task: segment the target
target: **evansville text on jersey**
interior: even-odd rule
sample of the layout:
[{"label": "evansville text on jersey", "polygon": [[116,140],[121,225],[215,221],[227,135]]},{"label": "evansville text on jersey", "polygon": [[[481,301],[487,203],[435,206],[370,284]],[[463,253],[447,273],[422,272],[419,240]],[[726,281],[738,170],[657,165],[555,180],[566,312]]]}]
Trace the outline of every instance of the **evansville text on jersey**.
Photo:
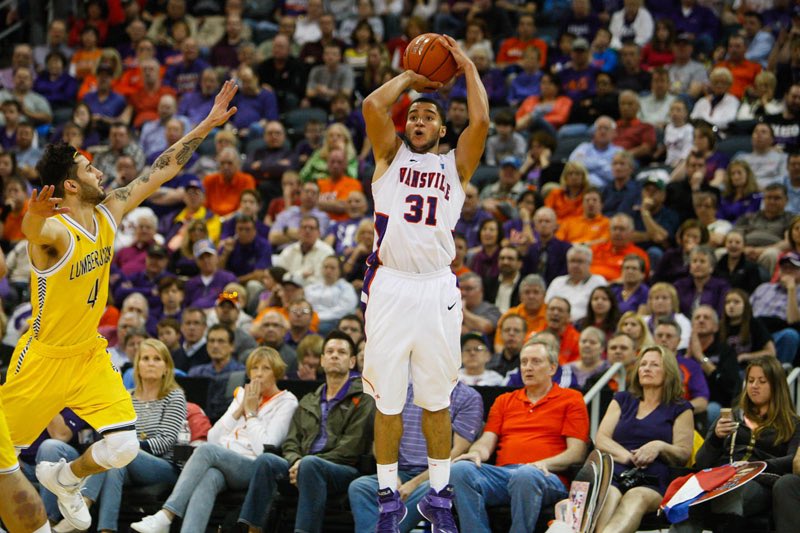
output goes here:
[{"label": "evansville text on jersey", "polygon": [[445,200],[450,200],[450,185],[446,180],[445,174],[440,172],[422,172],[418,170],[414,170],[408,167],[401,167],[399,170],[399,181],[407,186],[421,188],[428,187],[440,190],[444,193]]},{"label": "evansville text on jersey", "polygon": [[90,272],[110,262],[113,254],[112,246],[107,246],[97,250],[93,251],[87,254],[81,259],[74,262],[70,268],[70,280],[76,279],[81,276]]}]

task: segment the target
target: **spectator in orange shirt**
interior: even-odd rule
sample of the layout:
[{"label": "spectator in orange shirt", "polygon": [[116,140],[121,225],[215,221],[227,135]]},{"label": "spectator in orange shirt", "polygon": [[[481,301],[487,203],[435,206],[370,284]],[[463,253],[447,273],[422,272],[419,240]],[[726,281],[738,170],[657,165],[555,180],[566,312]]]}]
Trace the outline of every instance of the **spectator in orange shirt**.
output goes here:
[{"label": "spectator in orange shirt", "polygon": [[[486,503],[511,505],[513,509],[512,531],[534,531],[542,508],[568,496],[568,480],[560,474],[571,464],[582,462],[586,454],[589,437],[589,420],[586,407],[579,392],[561,387],[551,381],[558,367],[556,350],[538,339],[526,344],[520,354],[520,374],[524,388],[499,396],[491,408],[482,436],[472,444],[468,452],[456,458],[452,466],[451,475],[458,510],[461,531],[491,531]],[[486,463],[496,450],[497,454],[494,466]]]},{"label": "spectator in orange shirt", "polygon": [[93,26],[86,26],[80,34],[80,38],[81,46],[72,54],[71,63],[70,74],[81,80],[86,76],[93,73],[101,57],[102,49],[98,47],[99,33],[97,29]]},{"label": "spectator in orange shirt", "polygon": [[252,175],[241,171],[241,159],[238,150],[232,147],[226,147],[218,154],[219,172],[207,175],[202,182],[206,192],[206,206],[219,216],[224,216],[230,214],[238,209],[242,191],[256,188],[256,181]]},{"label": "spectator in orange shirt", "polygon": [[561,79],[555,74],[547,72],[542,75],[540,82],[540,94],[528,96],[522,103],[518,109],[515,116],[517,122],[516,127],[517,131],[534,130],[544,130],[556,137],[556,130],[566,123],[572,106],[572,99],[561,94]]},{"label": "spectator in orange shirt", "polygon": [[755,81],[755,77],[762,71],[761,64],[744,59],[747,47],[744,35],[734,34],[729,37],[727,49],[727,58],[717,63],[715,67],[724,67],[728,69],[733,76],[733,83],[729,92],[741,100],[745,94],[747,88],[753,85]]},{"label": "spectator in orange shirt", "polygon": [[589,186],[588,172],[582,164],[574,162],[567,162],[561,175],[560,186],[552,190],[545,198],[545,206],[552,208],[555,212],[559,225],[567,224],[570,219],[583,217],[584,212],[583,205],[583,197]]},{"label": "spectator in orange shirt", "polygon": [[557,238],[574,244],[581,243],[590,247],[608,240],[610,236],[610,220],[602,214],[603,205],[600,191],[595,188],[590,188],[583,193],[583,214],[579,217],[574,217],[561,223],[556,233]]},{"label": "spectator in orange shirt", "polygon": [[12,246],[21,240],[25,238],[22,232],[21,227],[22,220],[28,208],[27,187],[24,179],[13,175],[6,179],[4,194],[5,202],[0,208],[0,241]]},{"label": "spectator in orange shirt", "polygon": [[450,266],[452,271],[457,277],[472,272],[466,265],[465,262],[468,249],[467,241],[465,236],[456,232],[454,235],[455,247],[455,256]]},{"label": "spectator in orange shirt", "polygon": [[[124,63],[129,64],[125,69],[121,77],[113,84],[113,89],[124,96],[129,97],[135,94],[141,90],[143,86],[143,81],[142,64],[147,60],[156,58],[156,46],[154,42],[145,36],[137,43],[135,48],[136,56],[129,61],[125,59]],[[162,80],[166,70],[162,65],[159,69],[159,76]]]},{"label": "spectator in orange shirt", "polygon": [[344,150],[337,148],[329,151],[327,159],[328,176],[317,181],[320,191],[319,208],[326,212],[333,221],[342,221],[348,219],[346,200],[351,192],[363,192],[363,188],[358,180],[345,174],[347,160]]},{"label": "spectator in orange shirt", "polygon": [[[566,299],[559,296],[553,296],[547,304],[546,313],[546,326],[541,331],[546,331],[551,333],[557,337],[559,341],[559,365],[562,366],[579,359],[579,342],[580,334],[570,321],[571,311],[571,303]],[[529,331],[529,338],[539,331]]]},{"label": "spectator in orange shirt", "polygon": [[533,47],[537,48],[539,52],[540,66],[543,67],[547,64],[547,44],[541,39],[535,38],[536,28],[534,14],[522,14],[519,18],[517,26],[517,37],[510,37],[503,40],[496,61],[497,67],[502,68],[512,67],[518,65],[522,58],[524,50],[529,47]]},{"label": "spectator in orange shirt", "polygon": [[[527,332],[537,332],[543,330],[546,325],[546,307],[544,304],[544,299],[546,290],[545,283],[542,277],[537,274],[529,274],[520,281],[519,288],[520,305],[512,307],[502,315],[498,323],[503,323],[504,319],[510,315],[517,315],[525,319]],[[496,332],[494,341],[495,353],[501,352],[504,348],[502,337],[502,333],[499,328]]]},{"label": "spectator in orange shirt", "polygon": [[154,59],[148,59],[141,64],[143,85],[137,92],[129,96],[129,105],[132,107],[134,115],[133,122],[134,127],[139,128],[147,121],[158,119],[158,104],[162,96],[167,95],[176,96],[175,89],[161,84],[161,79],[160,66],[158,61]]},{"label": "spectator in orange shirt", "polygon": [[609,241],[596,245],[592,248],[593,254],[593,260],[590,270],[593,274],[598,274],[603,276],[610,282],[618,281],[621,277],[622,265],[625,256],[632,253],[642,257],[646,265],[645,271],[649,273],[649,259],[645,251],[634,245],[632,241],[634,226],[633,220],[628,214],[619,213],[610,218],[610,236]]}]

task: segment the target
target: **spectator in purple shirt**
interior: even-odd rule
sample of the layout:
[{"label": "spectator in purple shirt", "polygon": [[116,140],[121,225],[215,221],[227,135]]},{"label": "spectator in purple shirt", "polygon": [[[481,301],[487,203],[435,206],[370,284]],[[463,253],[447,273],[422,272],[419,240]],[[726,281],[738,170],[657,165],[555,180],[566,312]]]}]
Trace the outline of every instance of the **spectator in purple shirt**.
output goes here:
[{"label": "spectator in purple shirt", "polygon": [[725,295],[730,287],[726,280],[712,276],[716,265],[716,256],[711,248],[703,245],[693,247],[689,255],[689,275],[675,281],[674,285],[679,297],[680,311],[689,317],[699,305],[707,305],[716,310],[718,314],[722,315],[724,310],[724,303]]},{"label": "spectator in purple shirt", "polygon": [[211,48],[210,55],[210,61],[216,67],[225,67],[232,70],[239,66],[239,62],[237,49],[244,41],[242,34],[244,26],[240,15],[235,13],[229,13],[225,22],[225,33],[215,45]]},{"label": "spectator in purple shirt", "polygon": [[[506,87],[505,78],[502,71],[491,66],[491,59],[488,52],[484,48],[478,47],[474,47],[470,53],[470,57],[473,61],[480,76],[487,93],[489,100],[491,106],[507,106],[506,95]],[[450,97],[459,97],[466,98],[467,93],[466,84],[466,78],[461,76],[456,79],[456,81],[450,93]]]},{"label": "spectator in purple shirt", "polygon": [[574,101],[580,100],[592,97],[595,93],[595,80],[598,69],[591,65],[591,57],[588,40],[581,38],[577,38],[572,42],[570,55],[571,60],[564,69],[560,72],[560,76],[562,84],[563,94],[569,97]]},{"label": "spectator in purple shirt", "polygon": [[[550,207],[541,207],[535,213],[533,219],[535,235],[528,235],[530,227],[523,227],[523,234],[519,237],[521,241],[527,244],[527,248],[523,255],[523,266],[521,272],[522,277],[528,274],[540,274],[548,285],[555,277],[567,274],[566,254],[572,244],[556,238],[555,233],[557,226],[556,214]],[[511,244],[517,244],[513,240]]]},{"label": "spectator in purple shirt", "polygon": [[362,220],[370,218],[366,216],[368,207],[367,199],[363,192],[359,191],[352,191],[348,196],[346,202],[346,209],[347,219],[332,224],[329,229],[323,240],[328,244],[331,245],[339,256],[344,256],[349,255],[353,248],[357,245],[356,238],[357,230]]},{"label": "spectator in purple shirt", "polygon": [[593,40],[596,32],[600,26],[600,21],[596,14],[592,13],[589,0],[573,0],[571,10],[567,16],[562,22],[560,34],[569,33],[573,35],[577,38],[583,38],[590,42]]},{"label": "spectator in purple shirt", "polygon": [[685,356],[684,350],[678,350],[682,333],[681,327],[674,320],[667,318],[662,318],[657,321],[654,333],[654,339],[657,344],[670,350],[675,354],[681,373],[681,381],[683,385],[683,398],[691,403],[695,414],[701,416],[701,420],[705,418],[710,396],[710,392],[707,380],[700,363],[693,358]]},{"label": "spectator in purple shirt", "polygon": [[214,99],[218,91],[220,85],[218,76],[215,70],[208,66],[201,74],[198,90],[184,94],[180,99],[178,107],[178,114],[187,118],[192,127],[200,122],[207,114],[213,105]]},{"label": "spectator in purple shirt", "polygon": [[672,18],[675,23],[676,34],[686,32],[695,35],[695,46],[697,51],[708,54],[713,50],[713,45],[717,42],[720,25],[720,21],[710,8],[698,4],[697,0],[681,0],[680,5],[673,11]]},{"label": "spectator in purple shirt", "polygon": [[33,87],[34,91],[45,97],[54,109],[71,109],[74,104],[78,89],[78,83],[76,79],[70,75],[65,69],[67,64],[66,59],[60,52],[55,51],[48,54],[46,61],[46,70],[38,75]]},{"label": "spectator in purple shirt", "polygon": [[262,88],[257,76],[251,67],[243,66],[238,71],[238,76],[240,87],[239,93],[235,96],[233,104],[239,109],[232,119],[233,125],[239,129],[239,136],[245,136],[249,130],[255,128],[260,134],[268,120],[278,120],[278,109],[276,97],[273,91]]},{"label": "spectator in purple shirt", "polygon": [[160,280],[170,274],[166,271],[169,255],[167,249],[155,242],[147,249],[144,269],[135,272],[128,276],[124,276],[122,280],[114,290],[114,300],[121,303],[130,294],[136,292],[145,296],[151,309],[157,308],[161,303],[158,288]]},{"label": "spectator in purple shirt", "polygon": [[168,69],[164,77],[164,84],[173,87],[177,91],[179,96],[198,90],[200,85],[200,79],[201,73],[210,66],[203,60],[199,58],[199,47],[196,40],[191,37],[187,37],[181,45],[181,49],[183,57],[182,62],[172,66]]},{"label": "spectator in purple shirt", "polygon": [[195,243],[193,251],[200,273],[187,281],[185,289],[187,305],[207,309],[213,307],[219,294],[223,291],[225,286],[229,283],[238,281],[233,273],[219,268],[219,259],[216,248],[210,240],[206,239]]},{"label": "spectator in purple shirt", "polygon": [[474,248],[480,245],[478,235],[480,226],[484,221],[492,218],[492,215],[480,207],[479,191],[474,185],[468,184],[465,190],[466,195],[462,209],[460,218],[456,224],[455,232],[465,237],[469,248]]},{"label": "spectator in purple shirt", "polygon": [[151,214],[142,214],[136,222],[134,241],[132,245],[119,250],[113,260],[114,265],[119,268],[124,275],[130,276],[138,272],[145,270],[146,257],[149,249],[155,242],[155,238],[158,222],[155,216]]},{"label": "spectator in purple shirt", "polygon": [[219,257],[220,267],[236,275],[239,283],[247,286],[248,293],[261,291],[265,288],[261,282],[267,269],[272,266],[271,256],[272,252],[271,245],[267,239],[258,235],[256,222],[256,218],[247,214],[239,213],[234,216],[235,222],[235,236],[225,238],[220,242]]},{"label": "spectator in purple shirt", "polygon": [[125,110],[127,105],[125,98],[111,88],[114,75],[114,69],[111,64],[99,63],[96,73],[97,87],[96,91],[88,93],[84,96],[83,101],[89,108],[95,122],[97,123],[101,122],[109,125],[117,121]]}]

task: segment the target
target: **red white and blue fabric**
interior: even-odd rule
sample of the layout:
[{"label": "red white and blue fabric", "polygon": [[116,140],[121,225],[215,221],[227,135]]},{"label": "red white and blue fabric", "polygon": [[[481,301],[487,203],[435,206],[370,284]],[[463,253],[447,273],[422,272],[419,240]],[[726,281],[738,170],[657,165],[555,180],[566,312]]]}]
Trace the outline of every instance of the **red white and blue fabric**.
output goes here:
[{"label": "red white and blue fabric", "polygon": [[719,467],[705,469],[699,472],[677,478],[671,482],[660,505],[660,509],[663,511],[670,523],[682,522],[688,518],[690,504],[709,491],[718,487],[730,479],[737,471],[733,465],[724,465]]}]

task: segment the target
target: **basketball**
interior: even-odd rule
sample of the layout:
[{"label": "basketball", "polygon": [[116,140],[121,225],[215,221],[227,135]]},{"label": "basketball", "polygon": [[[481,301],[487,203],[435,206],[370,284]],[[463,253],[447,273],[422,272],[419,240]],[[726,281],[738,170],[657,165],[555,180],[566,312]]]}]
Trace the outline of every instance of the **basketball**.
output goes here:
[{"label": "basketball", "polygon": [[451,52],[445,47],[443,37],[435,33],[426,33],[418,36],[411,41],[404,52],[404,67],[424,76],[433,81],[445,84],[454,77],[458,69],[457,64]]}]

